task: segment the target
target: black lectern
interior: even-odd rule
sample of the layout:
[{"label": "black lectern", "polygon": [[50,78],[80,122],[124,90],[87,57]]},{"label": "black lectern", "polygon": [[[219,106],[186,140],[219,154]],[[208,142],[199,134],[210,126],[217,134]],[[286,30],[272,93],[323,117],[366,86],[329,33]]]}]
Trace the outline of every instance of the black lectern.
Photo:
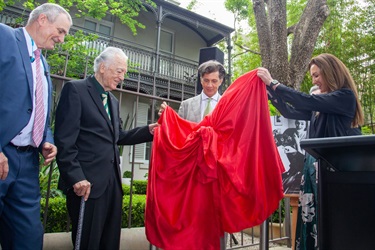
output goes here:
[{"label": "black lectern", "polygon": [[318,160],[318,244],[320,250],[334,250],[375,249],[375,136],[355,136],[326,138],[306,139],[301,141],[301,147]]}]

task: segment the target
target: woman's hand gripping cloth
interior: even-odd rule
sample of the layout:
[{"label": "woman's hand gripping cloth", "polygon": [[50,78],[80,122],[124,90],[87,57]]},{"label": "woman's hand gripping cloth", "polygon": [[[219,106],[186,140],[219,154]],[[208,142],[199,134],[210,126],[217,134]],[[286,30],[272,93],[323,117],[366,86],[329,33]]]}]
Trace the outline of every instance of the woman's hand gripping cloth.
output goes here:
[{"label": "woman's hand gripping cloth", "polygon": [[168,106],[159,119],[160,126],[155,131],[148,180],[145,226],[147,238],[154,245],[163,249],[220,249],[220,238],[225,232],[232,233],[260,224],[278,208],[279,201],[283,198],[282,174],[284,168],[276,147],[273,137],[265,85],[256,74],[256,69],[241,76],[227,89],[212,113],[199,123],[190,122],[179,117],[173,109]]}]

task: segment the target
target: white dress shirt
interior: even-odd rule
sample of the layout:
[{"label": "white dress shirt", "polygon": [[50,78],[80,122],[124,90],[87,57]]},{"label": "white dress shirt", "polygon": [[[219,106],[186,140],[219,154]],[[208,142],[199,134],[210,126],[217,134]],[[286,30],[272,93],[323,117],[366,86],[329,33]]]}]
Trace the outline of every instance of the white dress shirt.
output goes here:
[{"label": "white dress shirt", "polygon": [[[38,48],[31,37],[28,33],[24,27],[23,30],[26,41],[29,53],[31,66],[32,66],[33,78],[33,107],[30,119],[27,125],[22,129],[18,135],[11,140],[14,145],[21,146],[26,146],[30,145],[35,146],[35,145],[32,139],[32,134],[35,112],[35,103],[36,69],[35,56],[34,51]],[[45,72],[44,66],[41,59],[41,65],[40,70],[42,71],[43,81],[43,93],[44,105],[45,117],[47,117],[48,103],[48,86],[47,79],[44,72]]]},{"label": "white dress shirt", "polygon": [[[201,117],[203,121],[204,113],[204,112],[206,108],[209,97],[202,91],[201,98],[202,96],[201,105]],[[216,106],[219,100],[219,94],[217,91],[211,98],[210,105],[210,109],[212,113],[213,110]]]}]

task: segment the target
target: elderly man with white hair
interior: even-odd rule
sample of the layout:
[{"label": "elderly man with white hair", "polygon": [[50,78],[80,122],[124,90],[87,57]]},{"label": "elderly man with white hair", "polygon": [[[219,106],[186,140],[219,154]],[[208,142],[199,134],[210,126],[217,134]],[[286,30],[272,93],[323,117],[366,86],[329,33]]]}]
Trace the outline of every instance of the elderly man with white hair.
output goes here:
[{"label": "elderly man with white hair", "polygon": [[59,188],[63,190],[66,195],[68,212],[72,222],[72,240],[75,244],[77,231],[81,199],[85,199],[85,206],[80,244],[80,249],[119,249],[120,243],[122,207],[122,189],[120,171],[120,161],[118,145],[132,145],[152,141],[153,137],[153,130],[157,125],[156,123],[126,131],[121,130],[118,99],[109,91],[116,89],[117,85],[121,84],[127,71],[127,57],[121,49],[108,46],[94,61],[94,74],[85,79],[67,82],[62,90],[56,113],[55,130],[55,140],[58,150],[57,161],[60,172]]}]

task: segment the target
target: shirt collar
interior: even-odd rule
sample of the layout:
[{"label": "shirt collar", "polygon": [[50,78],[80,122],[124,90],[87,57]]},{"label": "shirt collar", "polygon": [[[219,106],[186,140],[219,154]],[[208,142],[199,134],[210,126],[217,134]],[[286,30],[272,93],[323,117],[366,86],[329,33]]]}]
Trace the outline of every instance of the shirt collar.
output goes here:
[{"label": "shirt collar", "polygon": [[30,35],[27,31],[26,28],[22,28],[25,38],[29,54],[30,58],[34,57],[34,53],[33,52],[38,49],[34,41]]},{"label": "shirt collar", "polygon": [[[202,101],[206,101],[209,97],[202,91],[201,95],[202,97]],[[216,91],[215,95],[212,96],[211,99],[217,101],[218,101],[219,95],[218,91],[217,93]]]},{"label": "shirt collar", "polygon": [[102,94],[107,94],[108,96],[108,92],[104,90],[103,86],[98,82],[94,75],[91,76],[95,87],[99,93],[100,96],[102,96]]}]

